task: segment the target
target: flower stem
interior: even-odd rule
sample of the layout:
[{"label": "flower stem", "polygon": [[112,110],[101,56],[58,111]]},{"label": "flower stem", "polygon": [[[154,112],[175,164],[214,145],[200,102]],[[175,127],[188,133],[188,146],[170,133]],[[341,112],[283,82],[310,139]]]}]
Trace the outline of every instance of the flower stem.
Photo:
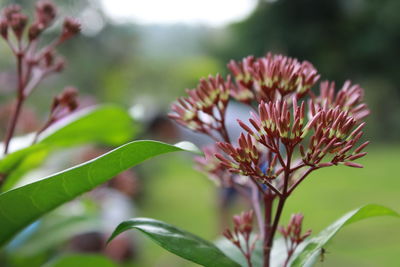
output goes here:
[{"label": "flower stem", "polygon": [[[287,146],[286,149],[287,153],[287,157],[286,164],[282,167],[284,167],[284,180],[283,191],[281,195],[278,195],[279,199],[278,205],[276,211],[272,225],[268,230],[268,234],[265,235],[264,240],[264,267],[270,267],[270,256],[275,234],[276,233],[280,218],[282,214],[283,208],[286,200],[288,196],[288,188],[291,171],[291,164],[292,152],[293,152],[292,148]],[[269,211],[273,205],[269,206],[265,205],[265,209],[266,219],[268,215],[271,216],[266,213],[272,213]]]},{"label": "flower stem", "polygon": [[264,263],[264,267],[269,267],[270,261],[270,256],[272,247],[269,244],[269,237],[271,236],[272,232],[271,220],[273,203],[274,198],[272,194],[265,194],[264,197],[264,230],[263,245]]},{"label": "flower stem", "polygon": [[7,129],[7,130],[4,141],[4,154],[8,154],[10,142],[14,134],[15,130],[19,117],[21,113],[22,106],[25,99],[24,94],[24,84],[22,74],[22,69],[23,53],[19,51],[16,55],[17,59],[17,76],[18,80],[17,91],[17,100],[14,111],[13,111],[9,125]]}]

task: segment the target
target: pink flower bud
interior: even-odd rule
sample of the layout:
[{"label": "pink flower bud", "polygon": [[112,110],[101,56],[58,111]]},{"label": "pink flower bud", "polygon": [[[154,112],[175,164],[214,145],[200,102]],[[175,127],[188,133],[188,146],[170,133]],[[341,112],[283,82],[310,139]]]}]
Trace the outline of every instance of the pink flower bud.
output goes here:
[{"label": "pink flower bud", "polygon": [[60,37],[60,42],[63,42],[69,39],[77,34],[81,31],[81,24],[76,19],[68,17],[69,18],[65,18],[62,29],[62,33]]},{"label": "pink flower bud", "polygon": [[363,165],[357,163],[351,162],[344,162],[344,165],[351,167],[358,168],[363,168]]}]

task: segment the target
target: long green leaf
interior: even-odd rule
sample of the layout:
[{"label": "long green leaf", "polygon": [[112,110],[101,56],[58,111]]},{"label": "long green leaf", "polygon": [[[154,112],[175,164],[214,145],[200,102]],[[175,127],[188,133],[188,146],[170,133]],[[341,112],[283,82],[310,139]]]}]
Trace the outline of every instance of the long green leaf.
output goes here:
[{"label": "long green leaf", "polygon": [[125,110],[117,106],[106,105],[84,109],[78,112],[61,121],[43,133],[39,142],[34,145],[30,146],[33,137],[30,135],[13,139],[13,147],[17,147],[20,149],[0,159],[0,173],[7,176],[6,182],[2,188],[2,192],[11,189],[18,181],[20,177],[28,171],[39,166],[52,150],[61,147],[68,147],[85,143],[101,143],[109,145],[119,145],[132,139],[138,128]]},{"label": "long green leaf", "polygon": [[115,176],[117,174],[148,159],[158,155],[176,151],[183,151],[180,147],[154,141],[135,141],[122,146],[106,154],[95,159],[53,175],[41,180],[0,194],[0,245],[4,245],[8,241],[17,233],[25,227],[43,215],[64,203],[92,189]]},{"label": "long green leaf", "polygon": [[211,267],[241,266],[229,258],[213,244],[197,236],[161,221],[147,218],[135,218],[121,223],[115,230],[110,237],[109,242],[118,235],[123,232],[130,229],[136,229],[142,232],[159,245],[169,251],[181,257],[201,265]]},{"label": "long green leaf", "polygon": [[322,231],[315,237],[309,240],[307,244],[299,254],[293,260],[292,267],[296,267],[313,266],[320,256],[323,248],[337,233],[340,230],[345,226],[352,223],[365,219],[378,216],[391,216],[400,217],[400,214],[386,207],[380,205],[370,204],[354,210],[346,214]]}]

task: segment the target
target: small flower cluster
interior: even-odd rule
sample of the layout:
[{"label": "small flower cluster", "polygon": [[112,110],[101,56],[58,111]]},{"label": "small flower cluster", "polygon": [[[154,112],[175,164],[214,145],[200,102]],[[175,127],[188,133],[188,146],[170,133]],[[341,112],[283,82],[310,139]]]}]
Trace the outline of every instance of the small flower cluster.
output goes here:
[{"label": "small flower cluster", "polygon": [[[361,152],[370,142],[365,142],[357,147],[357,144],[363,134],[362,130],[366,123],[357,123],[356,119],[350,115],[348,111],[342,111],[339,107],[331,108],[326,110],[319,108],[318,110],[311,106],[311,110],[312,118],[306,128],[305,134],[310,130],[314,132],[313,133],[310,138],[307,151],[304,151],[303,146],[300,146],[300,152],[305,164],[314,166],[318,165],[321,167],[336,165],[343,162],[346,166],[355,167],[363,167],[359,164],[352,162],[366,155],[366,152]],[[330,162],[320,163],[329,154],[331,157]]]},{"label": "small flower cluster", "polygon": [[224,126],[224,120],[230,92],[231,82],[229,76],[226,82],[219,74],[215,77],[210,76],[208,79],[201,79],[199,84],[196,89],[187,90],[188,96],[180,98],[177,103],[172,106],[172,113],[168,115],[180,124],[194,131],[204,133],[212,136],[216,132],[226,137],[226,132]]},{"label": "small flower cluster", "polygon": [[232,242],[242,253],[250,264],[251,260],[251,255],[255,247],[256,238],[251,242],[251,235],[253,228],[253,221],[254,215],[252,210],[249,211],[243,212],[238,215],[233,216],[233,220],[234,226],[232,232],[230,229],[226,229],[223,234],[226,238]]},{"label": "small flower cluster", "polygon": [[51,113],[55,114],[56,113],[60,114],[61,113],[62,113],[64,109],[67,112],[71,112],[77,109],[78,105],[77,99],[77,95],[78,93],[76,88],[72,87],[66,87],[59,95],[54,98],[53,103],[51,109]]},{"label": "small flower cluster", "polygon": [[246,58],[241,62],[231,61],[228,65],[236,80],[237,88],[233,92],[232,96],[239,101],[247,103],[255,98],[259,102],[262,100],[267,102],[282,98],[289,95],[295,95],[300,98],[306,95],[314,84],[318,81],[319,77],[318,73],[311,63],[306,61],[300,62],[297,59],[286,57],[282,55],[273,55],[269,53],[264,57],[256,59],[250,56]]},{"label": "small flower cluster", "polygon": [[304,234],[302,231],[303,215],[299,213],[298,214],[294,214],[292,215],[288,225],[286,227],[282,226],[279,227],[278,230],[282,235],[285,241],[286,246],[287,250],[287,257],[285,266],[286,266],[291,257],[300,243],[301,243],[311,234],[311,230],[307,230]]},{"label": "small flower cluster", "polygon": [[[33,21],[29,23],[27,15],[23,13],[20,6],[13,4],[8,6],[3,9],[0,19],[0,35],[7,43],[17,60],[17,84],[16,88],[17,96],[15,108],[11,116],[10,123],[6,133],[4,144],[4,152],[7,153],[10,141],[14,134],[15,128],[19,118],[24,101],[32,92],[37,87],[40,82],[51,74],[61,72],[64,68],[65,62],[63,58],[57,55],[56,50],[57,47],[80,32],[81,27],[79,22],[71,18],[65,18],[60,35],[51,42],[40,48],[42,33],[53,24],[57,16],[57,9],[53,2],[49,0],[41,0],[36,3],[35,14]],[[63,109],[62,113],[69,113],[76,109],[77,104],[76,99],[76,90],[67,89],[62,96],[55,97],[51,114],[52,122],[61,116],[54,113],[60,113],[60,108]],[[48,121],[44,127],[49,127]],[[67,109],[61,108],[67,106]]]},{"label": "small flower cluster", "polygon": [[56,122],[69,115],[78,108],[78,99],[77,101],[78,92],[76,88],[72,87],[66,87],[60,94],[54,97],[53,101],[47,121],[45,123],[36,133],[33,143],[37,142],[39,135]]},{"label": "small flower cluster", "polygon": [[292,112],[290,112],[288,102],[277,100],[279,101],[265,103],[262,101],[258,107],[258,115],[253,113],[249,121],[256,131],[251,130],[251,128],[241,121],[239,121],[240,126],[260,143],[273,152],[278,153],[279,149],[278,144],[276,141],[277,137],[283,144],[294,146],[300,142],[303,138],[303,131],[305,106],[303,101],[299,107],[296,100],[294,98],[293,103]]},{"label": "small flower cluster", "polygon": [[[31,82],[42,79],[45,76],[54,72],[60,72],[64,67],[64,60],[60,57],[55,55],[55,48],[62,43],[80,32],[80,24],[75,20],[71,18],[65,18],[61,34],[56,40],[47,46],[40,49],[37,48],[40,36],[45,30],[51,26],[55,19],[57,14],[57,10],[54,4],[48,0],[37,1],[34,21],[28,26],[28,16],[23,13],[19,5],[10,5],[3,9],[2,16],[0,20],[0,32],[2,37],[8,44],[16,56],[21,58],[21,68],[24,73],[24,78],[23,82],[25,86]],[[15,43],[10,35],[10,31],[15,35]],[[30,93],[32,89],[24,91],[25,95]],[[24,40],[25,32],[27,40]]]},{"label": "small flower cluster", "polygon": [[363,103],[364,91],[358,84],[352,85],[350,81],[346,81],[341,89],[335,94],[335,84],[336,83],[332,82],[325,81],[320,84],[320,95],[317,97],[314,96],[313,103],[317,105],[326,110],[329,108],[337,107],[344,111],[348,111],[349,113],[355,120],[359,121],[369,115],[369,110],[366,104]]}]

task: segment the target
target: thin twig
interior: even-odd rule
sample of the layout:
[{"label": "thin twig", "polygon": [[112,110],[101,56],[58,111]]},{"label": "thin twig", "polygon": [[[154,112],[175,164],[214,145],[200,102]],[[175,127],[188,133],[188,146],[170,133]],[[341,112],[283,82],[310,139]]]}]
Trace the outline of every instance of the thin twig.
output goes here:
[{"label": "thin twig", "polygon": [[22,73],[23,69],[22,67],[23,59],[24,55],[22,51],[18,51],[16,55],[17,61],[17,80],[18,78],[17,87],[17,100],[14,111],[13,111],[9,125],[7,129],[7,130],[4,141],[4,154],[8,154],[10,142],[14,134],[18,120],[20,115],[24,100],[25,100],[24,95],[24,85],[22,77]]}]

